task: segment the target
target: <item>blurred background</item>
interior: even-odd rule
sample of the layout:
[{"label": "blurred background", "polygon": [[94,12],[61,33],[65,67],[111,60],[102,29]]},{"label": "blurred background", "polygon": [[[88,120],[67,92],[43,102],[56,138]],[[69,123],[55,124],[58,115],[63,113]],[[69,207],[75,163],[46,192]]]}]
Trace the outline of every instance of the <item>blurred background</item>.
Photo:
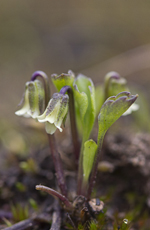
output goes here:
[{"label": "blurred background", "polygon": [[[3,205],[3,199],[8,203],[9,197],[9,193],[11,198],[12,189],[7,188],[4,183],[8,180],[12,186],[16,186],[16,181],[19,177],[19,182],[24,183],[20,174],[20,169],[26,173],[38,168],[36,161],[45,162],[47,149],[45,148],[48,144],[43,125],[32,120],[32,125],[29,119],[16,116],[15,112],[24,92],[25,84],[36,70],[42,70],[50,77],[54,73],[60,74],[72,70],[75,74],[82,73],[91,78],[95,84],[102,83],[105,75],[110,71],[117,71],[122,76],[126,78],[130,87],[131,84],[131,93],[139,93],[138,104],[144,95],[148,100],[141,103],[138,118],[138,131],[145,130],[150,132],[150,109],[148,110],[150,95],[150,0],[42,0],[0,0],[0,201]],[[56,132],[58,144],[61,143],[62,148],[58,151],[63,154],[64,148],[66,152],[66,146],[70,140],[68,134],[71,130],[66,128],[63,133]],[[117,123],[123,134],[126,134],[127,127],[135,126],[131,115],[128,120],[121,120]],[[34,173],[29,182],[33,191],[37,183],[42,182],[35,180]],[[148,153],[149,146],[145,140],[145,135],[143,138]],[[94,130],[93,135],[96,141],[97,131]],[[36,159],[39,154],[43,160]],[[49,160],[45,166],[49,169]],[[21,198],[27,200],[21,192]],[[136,202],[139,204],[139,194]],[[134,145],[140,146],[135,141]],[[18,177],[12,172],[17,172]],[[133,85],[136,89],[132,91]],[[128,175],[133,171],[129,170]],[[142,152],[144,147],[140,147]],[[6,173],[5,177],[1,176]]]},{"label": "blurred background", "polygon": [[46,0],[42,1],[38,0],[1,0],[0,3],[0,94],[0,118],[4,121],[17,121],[14,113],[21,98],[24,88],[25,82],[29,80],[33,72],[37,70],[43,70],[50,76],[54,73],[59,73],[66,72],[70,69],[76,73],[82,73],[93,79],[94,83],[102,82],[106,73],[110,71],[117,71],[131,83],[136,84],[148,92],[150,81],[150,1],[124,0],[107,1],[105,0],[74,1],[70,0]]}]

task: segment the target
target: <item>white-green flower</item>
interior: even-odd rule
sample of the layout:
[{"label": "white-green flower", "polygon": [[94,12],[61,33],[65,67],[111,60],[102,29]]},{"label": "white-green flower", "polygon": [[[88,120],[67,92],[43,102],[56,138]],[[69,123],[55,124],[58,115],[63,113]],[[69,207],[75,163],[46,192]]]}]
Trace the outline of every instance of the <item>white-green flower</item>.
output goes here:
[{"label": "white-green flower", "polygon": [[139,109],[139,105],[135,103],[131,105],[128,110],[124,113],[123,112],[123,116],[129,115],[130,114],[134,111],[137,111]]},{"label": "white-green flower", "polygon": [[21,105],[23,105],[21,109],[15,112],[16,115],[20,116],[36,118],[43,112],[45,105],[45,94],[44,89],[42,83],[38,80],[34,80],[36,81],[30,81],[26,83],[25,88],[25,92],[23,98],[21,102]]},{"label": "white-green flower", "polygon": [[42,115],[38,117],[38,121],[41,122],[45,122],[45,128],[47,133],[52,134],[56,131],[57,127],[61,133],[62,132],[62,128],[61,127],[62,123],[64,123],[67,115],[68,109],[69,98],[68,95],[65,94],[65,95],[58,93],[54,93],[52,98],[49,102],[47,107],[45,111]]}]

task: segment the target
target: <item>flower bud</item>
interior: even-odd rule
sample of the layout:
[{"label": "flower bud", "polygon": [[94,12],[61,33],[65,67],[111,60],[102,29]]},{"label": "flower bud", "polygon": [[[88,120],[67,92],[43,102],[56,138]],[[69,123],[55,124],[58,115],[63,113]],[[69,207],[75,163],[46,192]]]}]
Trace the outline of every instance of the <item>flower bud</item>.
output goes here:
[{"label": "flower bud", "polygon": [[41,122],[46,122],[45,124],[46,132],[50,134],[53,134],[56,130],[57,128],[62,132],[61,124],[65,122],[68,110],[69,97],[65,93],[65,95],[58,93],[54,93],[52,98],[49,102],[47,107],[45,111],[42,115],[38,117],[38,121]]},{"label": "flower bud", "polygon": [[36,81],[31,81],[27,82],[25,88],[25,92],[23,98],[21,102],[21,106],[23,103],[23,107],[19,110],[14,113],[19,116],[20,116],[36,118],[43,112],[45,105],[45,94],[44,89],[42,83],[38,80],[34,80]]},{"label": "flower bud", "polygon": [[[105,76],[105,99],[109,98],[107,97],[115,96],[120,93],[123,92],[128,91],[128,92],[130,91],[127,85],[127,83],[126,79],[122,77],[116,72],[112,72],[114,71],[110,72]],[[135,103],[131,105],[131,107],[122,115],[125,116],[130,114],[134,111],[137,111],[139,109],[139,105]]]},{"label": "flower bud", "polygon": [[127,88],[127,83],[126,79],[122,77],[116,72],[112,72],[114,71],[110,72],[105,76],[105,99],[106,99],[111,96],[115,96],[119,93],[125,91],[129,91],[128,86]]},{"label": "flower bud", "polygon": [[55,74],[52,74],[51,78],[53,83],[55,86],[58,92],[60,91],[62,87],[67,86],[69,86],[73,88],[73,84],[75,77],[74,73],[70,70],[69,70],[67,74],[63,73],[59,75]]}]

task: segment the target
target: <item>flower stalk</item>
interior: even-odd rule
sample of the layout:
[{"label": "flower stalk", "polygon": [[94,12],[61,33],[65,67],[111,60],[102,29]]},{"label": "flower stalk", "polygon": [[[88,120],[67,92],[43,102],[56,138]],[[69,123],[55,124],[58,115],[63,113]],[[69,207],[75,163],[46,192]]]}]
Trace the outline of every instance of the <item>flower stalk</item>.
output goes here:
[{"label": "flower stalk", "polygon": [[77,195],[84,195],[82,189],[83,174],[83,165],[82,167],[83,163],[83,156],[84,142],[86,141],[82,140],[82,143],[80,153],[79,164],[78,169],[77,184]]},{"label": "flower stalk", "polygon": [[44,87],[45,93],[45,107],[46,107],[50,99],[50,92],[49,81],[48,77],[45,72],[41,71],[35,71],[32,76],[31,79],[31,81],[34,81],[39,77],[42,79]]},{"label": "flower stalk", "polygon": [[74,149],[74,153],[76,161],[77,162],[78,162],[80,150],[80,144],[79,142],[77,129],[75,115],[75,110],[74,97],[72,88],[69,86],[66,86],[62,87],[62,88],[59,93],[64,95],[67,91],[69,98],[69,110],[70,118],[71,132],[73,145]]},{"label": "flower stalk", "polygon": [[48,136],[49,143],[50,147],[53,160],[55,168],[56,174],[57,179],[59,188],[60,188],[62,194],[67,197],[67,189],[65,180],[64,173],[62,165],[62,163],[59,152],[57,150],[55,138],[54,134],[50,135],[51,134],[47,134]]}]

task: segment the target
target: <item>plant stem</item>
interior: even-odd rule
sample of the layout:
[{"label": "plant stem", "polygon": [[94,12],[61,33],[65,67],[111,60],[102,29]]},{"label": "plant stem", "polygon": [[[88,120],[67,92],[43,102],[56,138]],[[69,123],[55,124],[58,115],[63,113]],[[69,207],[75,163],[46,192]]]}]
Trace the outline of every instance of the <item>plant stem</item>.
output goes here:
[{"label": "plant stem", "polygon": [[54,166],[55,166],[56,176],[58,181],[58,185],[63,195],[67,197],[67,190],[65,181],[64,172],[62,167],[62,163],[61,160],[60,155],[57,150],[55,139],[54,135],[52,135],[48,134],[48,138],[50,147],[53,160]]},{"label": "plant stem", "polygon": [[[49,143],[53,160],[55,168],[57,180],[58,180],[58,185],[63,195],[67,196],[67,190],[65,180],[64,173],[63,171],[61,159],[59,154],[57,150],[54,134],[50,135],[48,134]],[[42,71],[37,71],[35,72],[34,72],[31,78],[31,81],[34,81],[38,77],[42,78],[44,87],[45,89],[45,110],[50,99],[50,89],[48,76]]]},{"label": "plant stem", "polygon": [[71,130],[72,140],[74,148],[74,153],[76,161],[77,163],[79,158],[79,153],[80,145],[78,135],[76,123],[75,114],[75,110],[74,97],[72,88],[69,86],[66,86],[62,87],[62,88],[59,93],[64,95],[67,92],[69,96],[69,106],[70,120]]},{"label": "plant stem", "polygon": [[90,178],[89,185],[87,193],[87,199],[90,200],[91,195],[95,182],[97,171],[98,164],[100,160],[102,147],[104,137],[105,133],[105,131],[100,137],[99,139],[98,137],[98,146],[97,151],[95,157],[93,166]]},{"label": "plant stem", "polygon": [[38,190],[46,192],[49,194],[58,198],[65,204],[65,206],[72,209],[74,207],[72,205],[67,198],[58,192],[48,187],[40,185],[36,185],[36,190]]},{"label": "plant stem", "polygon": [[84,129],[83,132],[83,136],[81,148],[80,153],[79,163],[78,172],[77,187],[77,194],[80,195],[84,195],[85,197],[85,192],[82,187],[83,179],[83,158],[84,144],[88,139],[89,138],[89,134],[86,133]]},{"label": "plant stem", "polygon": [[78,171],[77,186],[77,195],[83,195],[82,192],[82,188],[83,174],[83,156],[84,144],[85,140],[83,138],[80,152],[79,164]]}]

